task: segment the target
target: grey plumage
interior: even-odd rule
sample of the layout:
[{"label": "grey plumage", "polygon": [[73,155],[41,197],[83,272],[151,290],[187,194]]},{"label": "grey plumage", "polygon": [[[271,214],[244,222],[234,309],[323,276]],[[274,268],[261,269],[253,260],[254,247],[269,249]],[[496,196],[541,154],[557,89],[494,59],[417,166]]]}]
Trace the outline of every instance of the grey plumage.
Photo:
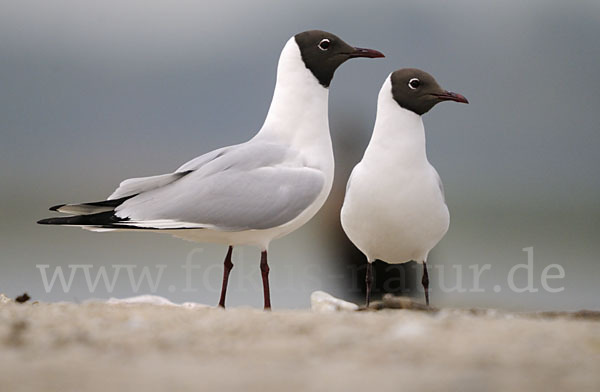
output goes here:
[{"label": "grey plumage", "polygon": [[[322,191],[325,179],[321,171],[306,167],[298,151],[276,143],[252,140],[245,143],[216,150],[201,156],[183,165],[173,173],[123,181],[117,190],[110,196],[108,200],[125,199],[122,203],[112,208],[116,217],[123,222],[111,223],[123,228],[145,227],[149,228],[174,229],[187,227],[208,228],[224,231],[233,231],[274,228],[294,219],[312,203]],[[98,213],[112,209],[104,206],[91,207],[85,204],[70,205],[59,212]]]},{"label": "grey plumage", "polygon": [[244,143],[202,156],[181,167],[180,171],[196,167],[191,173],[169,184],[140,194],[128,200],[116,208],[116,216],[123,218],[129,218],[132,222],[159,220],[170,220],[193,223],[226,231],[272,228],[287,223],[296,217],[313,202],[322,190],[325,179],[320,171],[304,167],[298,152],[274,143],[251,141]]}]

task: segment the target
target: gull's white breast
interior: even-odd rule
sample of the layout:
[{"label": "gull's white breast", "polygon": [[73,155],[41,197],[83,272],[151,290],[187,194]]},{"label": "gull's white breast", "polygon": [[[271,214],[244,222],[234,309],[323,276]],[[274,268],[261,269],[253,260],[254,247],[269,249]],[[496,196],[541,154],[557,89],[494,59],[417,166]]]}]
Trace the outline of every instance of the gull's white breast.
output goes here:
[{"label": "gull's white breast", "polygon": [[449,225],[449,213],[437,181],[437,175],[434,168],[428,165],[418,169],[397,169],[390,173],[382,173],[362,162],[354,169],[341,214],[342,225],[349,238],[371,261],[378,259],[391,263],[401,263],[413,260],[420,262],[426,260],[428,253],[446,233]]}]

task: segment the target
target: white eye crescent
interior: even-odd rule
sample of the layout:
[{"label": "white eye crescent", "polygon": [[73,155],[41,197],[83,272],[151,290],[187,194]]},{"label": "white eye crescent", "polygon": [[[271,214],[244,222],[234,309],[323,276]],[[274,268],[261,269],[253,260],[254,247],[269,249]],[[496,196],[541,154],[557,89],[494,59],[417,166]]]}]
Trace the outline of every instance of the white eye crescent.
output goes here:
[{"label": "white eye crescent", "polygon": [[329,39],[325,38],[320,41],[318,45],[319,49],[323,51],[327,51],[329,48],[331,43]]},{"label": "white eye crescent", "polygon": [[413,90],[415,90],[419,87],[421,83],[419,79],[417,78],[411,78],[408,83],[408,87]]}]

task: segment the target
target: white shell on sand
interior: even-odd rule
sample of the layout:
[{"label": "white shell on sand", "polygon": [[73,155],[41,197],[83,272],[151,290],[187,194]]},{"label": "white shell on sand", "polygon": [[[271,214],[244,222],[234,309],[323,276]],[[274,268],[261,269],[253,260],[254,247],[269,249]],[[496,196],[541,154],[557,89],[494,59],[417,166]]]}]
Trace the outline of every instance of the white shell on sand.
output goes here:
[{"label": "white shell on sand", "polygon": [[8,297],[3,294],[0,294],[0,304],[6,304],[13,301],[12,300],[12,299]]},{"label": "white shell on sand", "polygon": [[341,311],[356,311],[359,306],[353,303],[336,298],[329,294],[325,292],[321,291],[314,291],[311,295],[311,309],[316,312],[321,312],[323,313]]}]

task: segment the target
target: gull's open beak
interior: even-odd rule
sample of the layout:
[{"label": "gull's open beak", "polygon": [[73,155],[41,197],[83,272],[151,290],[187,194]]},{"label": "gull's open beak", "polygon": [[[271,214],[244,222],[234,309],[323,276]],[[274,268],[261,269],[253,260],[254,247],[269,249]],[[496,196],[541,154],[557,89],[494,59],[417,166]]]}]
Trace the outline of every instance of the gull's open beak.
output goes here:
[{"label": "gull's open beak", "polygon": [[436,97],[442,101],[454,101],[456,102],[468,104],[469,103],[467,99],[463,95],[456,93],[448,91],[444,91],[444,92],[437,94],[432,94]]},{"label": "gull's open beak", "polygon": [[385,57],[384,54],[376,50],[355,47],[353,52],[349,53],[349,58],[356,58],[360,57],[371,58],[380,58]]}]

